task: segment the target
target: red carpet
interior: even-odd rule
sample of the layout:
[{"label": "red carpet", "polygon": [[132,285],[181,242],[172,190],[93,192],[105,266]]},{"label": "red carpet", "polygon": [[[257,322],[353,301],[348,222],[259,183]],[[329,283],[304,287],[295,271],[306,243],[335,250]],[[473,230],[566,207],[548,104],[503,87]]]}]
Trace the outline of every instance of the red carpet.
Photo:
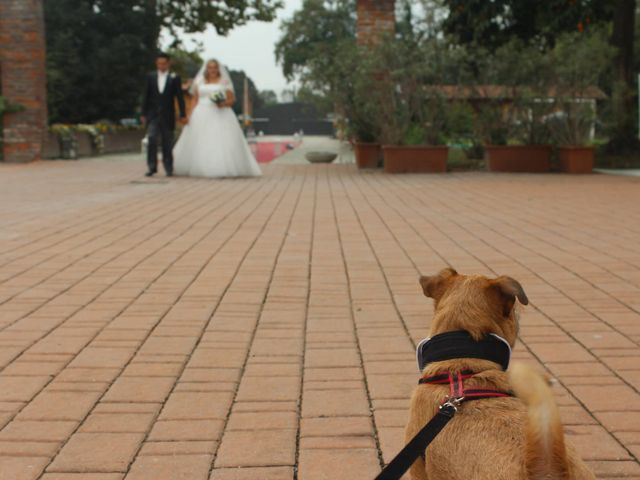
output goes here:
[{"label": "red carpet", "polygon": [[300,144],[300,141],[289,140],[285,141],[258,141],[260,142],[250,144],[251,149],[256,159],[260,163],[268,163],[292,149],[296,147]]}]

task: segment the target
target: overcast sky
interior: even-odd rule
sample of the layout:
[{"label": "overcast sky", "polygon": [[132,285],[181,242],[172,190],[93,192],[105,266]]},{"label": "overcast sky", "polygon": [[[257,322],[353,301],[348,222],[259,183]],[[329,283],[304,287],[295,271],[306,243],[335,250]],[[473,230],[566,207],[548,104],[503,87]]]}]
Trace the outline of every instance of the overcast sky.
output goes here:
[{"label": "overcast sky", "polygon": [[190,48],[193,44],[190,40],[195,39],[203,44],[204,49],[203,58],[217,58],[230,69],[243,70],[251,77],[259,90],[275,90],[278,94],[287,87],[287,82],[282,74],[281,69],[276,63],[274,52],[275,45],[280,37],[280,24],[283,19],[292,17],[293,12],[302,7],[302,0],[284,0],[284,7],[278,11],[278,18],[271,23],[257,22],[251,22],[235,29],[225,38],[216,33],[214,27],[201,34],[185,35],[185,44]]}]

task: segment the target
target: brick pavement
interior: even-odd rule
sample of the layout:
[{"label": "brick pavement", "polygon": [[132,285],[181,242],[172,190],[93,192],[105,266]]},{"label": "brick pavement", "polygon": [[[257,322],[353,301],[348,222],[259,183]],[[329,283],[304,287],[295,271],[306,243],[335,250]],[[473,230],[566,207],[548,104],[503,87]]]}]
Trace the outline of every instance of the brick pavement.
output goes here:
[{"label": "brick pavement", "polygon": [[270,165],[261,180],[140,179],[144,167],[136,158],[115,157],[82,161],[0,166],[0,480],[246,480],[372,478],[401,446],[409,396],[416,381],[413,346],[427,331],[431,305],[416,285],[419,273],[432,273],[449,263],[463,272],[511,274],[522,282],[532,303],[522,318],[522,340],[514,356],[543,364],[559,381],[556,391],[568,433],[601,479],[640,478],[640,181],[634,178],[599,176],[452,174],[440,176],[387,176],[377,172],[357,173],[353,166]]}]

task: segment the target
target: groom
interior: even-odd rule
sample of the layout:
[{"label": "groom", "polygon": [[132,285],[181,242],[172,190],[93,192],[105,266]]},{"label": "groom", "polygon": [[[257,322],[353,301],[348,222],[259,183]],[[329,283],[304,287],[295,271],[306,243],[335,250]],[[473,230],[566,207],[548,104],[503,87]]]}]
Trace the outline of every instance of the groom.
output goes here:
[{"label": "groom", "polygon": [[177,98],[180,116],[180,121],[183,125],[186,120],[185,105],[180,77],[170,72],[170,56],[165,53],[159,53],[156,59],[157,71],[150,73],[147,77],[142,110],[142,122],[146,123],[148,136],[147,157],[148,169],[146,176],[150,177],[157,172],[157,151],[158,137],[160,137],[162,144],[163,165],[167,176],[173,176],[173,156],[172,152],[174,139],[175,122],[175,102]]}]

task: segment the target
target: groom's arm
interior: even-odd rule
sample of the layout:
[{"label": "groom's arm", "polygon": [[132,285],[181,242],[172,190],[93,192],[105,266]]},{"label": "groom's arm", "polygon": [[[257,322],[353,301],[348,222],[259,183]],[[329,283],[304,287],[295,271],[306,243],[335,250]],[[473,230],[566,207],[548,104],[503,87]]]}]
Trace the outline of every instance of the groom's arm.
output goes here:
[{"label": "groom's arm", "polygon": [[184,96],[182,88],[182,83],[180,77],[176,75],[175,80],[175,87],[177,91],[176,93],[177,97],[180,116],[181,120],[186,118],[186,112]]}]

